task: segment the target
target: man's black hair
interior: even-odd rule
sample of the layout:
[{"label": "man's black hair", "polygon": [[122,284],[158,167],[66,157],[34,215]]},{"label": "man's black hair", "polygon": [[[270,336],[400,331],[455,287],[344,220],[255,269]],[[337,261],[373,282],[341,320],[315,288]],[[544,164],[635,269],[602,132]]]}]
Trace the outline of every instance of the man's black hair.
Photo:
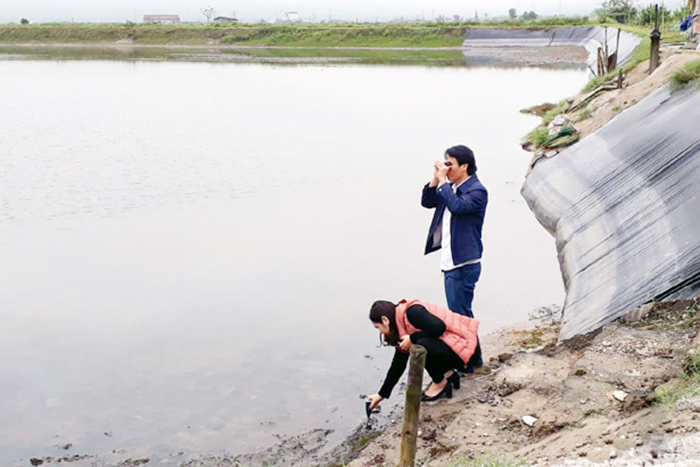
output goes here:
[{"label": "man's black hair", "polygon": [[460,165],[468,164],[467,173],[470,176],[474,174],[477,170],[475,159],[474,155],[471,149],[466,146],[462,145],[457,145],[446,150],[446,155],[447,155],[456,159]]}]

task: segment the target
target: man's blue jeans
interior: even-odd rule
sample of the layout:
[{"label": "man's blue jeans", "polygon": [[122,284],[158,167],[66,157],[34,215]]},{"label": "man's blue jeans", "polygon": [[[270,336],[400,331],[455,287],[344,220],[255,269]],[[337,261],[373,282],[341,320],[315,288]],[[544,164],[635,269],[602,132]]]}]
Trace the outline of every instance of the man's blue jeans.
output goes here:
[{"label": "man's blue jeans", "polygon": [[[452,311],[473,318],[472,305],[475,287],[481,273],[481,262],[467,265],[450,271],[443,271],[444,275],[445,289],[448,307]],[[467,368],[479,367],[483,364],[481,353],[480,344],[478,344],[475,353],[467,364]]]},{"label": "man's blue jeans", "polygon": [[475,287],[481,273],[481,263],[476,263],[463,266],[454,270],[444,271],[445,290],[447,299],[448,307],[451,311],[473,318],[472,305]]}]

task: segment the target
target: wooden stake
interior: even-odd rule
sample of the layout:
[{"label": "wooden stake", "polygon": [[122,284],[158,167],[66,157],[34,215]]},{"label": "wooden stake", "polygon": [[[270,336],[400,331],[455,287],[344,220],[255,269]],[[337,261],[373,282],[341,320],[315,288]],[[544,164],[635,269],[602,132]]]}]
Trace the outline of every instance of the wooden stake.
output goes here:
[{"label": "wooden stake", "polygon": [[617,35],[616,47],[615,56],[615,62],[613,68],[613,69],[617,67],[617,63],[619,60],[619,46],[620,40],[621,30],[622,29],[618,28]]},{"label": "wooden stake", "polygon": [[654,72],[656,68],[658,68],[660,61],[660,47],[661,33],[658,28],[658,3],[655,6],[655,26],[650,36],[651,38],[650,63],[649,72],[650,74]]},{"label": "wooden stake", "polygon": [[[609,27],[605,26],[605,51],[604,60],[607,65],[608,61],[609,55],[608,40],[608,36],[607,32],[608,28]],[[606,73],[610,71],[609,69],[606,69],[605,72]]]},{"label": "wooden stake", "polygon": [[410,360],[407,390],[403,422],[401,453],[399,467],[414,467],[416,454],[419,413],[422,391],[423,372],[425,363],[426,351],[422,346],[412,345],[410,353]]}]

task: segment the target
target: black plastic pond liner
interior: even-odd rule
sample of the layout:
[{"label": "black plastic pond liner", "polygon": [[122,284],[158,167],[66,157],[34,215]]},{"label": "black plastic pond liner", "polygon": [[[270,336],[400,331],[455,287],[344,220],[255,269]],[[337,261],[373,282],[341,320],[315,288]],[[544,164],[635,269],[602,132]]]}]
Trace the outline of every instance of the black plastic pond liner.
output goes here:
[{"label": "black plastic pond liner", "polygon": [[[534,30],[520,29],[516,30],[494,29],[473,29],[468,31],[463,45],[470,47],[539,47],[578,46],[585,47],[589,53],[588,65],[596,69],[598,47],[604,47],[606,42],[606,28],[599,26],[588,26],[586,27],[562,27],[543,30]],[[618,59],[617,63],[621,65],[629,61],[635,49],[641,42],[641,37],[621,30],[620,37]],[[607,38],[608,54],[613,54],[617,48],[617,28],[607,27]]]},{"label": "black plastic pond liner", "polygon": [[535,166],[522,188],[522,194],[541,224],[554,235],[566,292],[560,340],[594,330],[623,315],[631,309],[653,300],[691,298],[700,293],[700,93],[693,87],[672,94],[667,86],[653,93],[571,148],[550,159],[544,159]]}]

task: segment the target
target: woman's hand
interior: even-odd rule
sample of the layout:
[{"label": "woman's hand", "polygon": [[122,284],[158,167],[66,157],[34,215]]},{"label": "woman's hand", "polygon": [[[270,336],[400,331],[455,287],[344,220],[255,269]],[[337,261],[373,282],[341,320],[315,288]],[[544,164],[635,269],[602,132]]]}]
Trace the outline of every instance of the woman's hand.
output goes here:
[{"label": "woman's hand", "polygon": [[401,339],[400,344],[399,342],[399,347],[402,351],[407,352],[410,350],[412,344],[410,339],[410,335],[404,335]]},{"label": "woman's hand", "polygon": [[371,402],[370,406],[370,410],[371,410],[375,409],[384,398],[378,394],[374,394],[367,397],[367,400]]}]

